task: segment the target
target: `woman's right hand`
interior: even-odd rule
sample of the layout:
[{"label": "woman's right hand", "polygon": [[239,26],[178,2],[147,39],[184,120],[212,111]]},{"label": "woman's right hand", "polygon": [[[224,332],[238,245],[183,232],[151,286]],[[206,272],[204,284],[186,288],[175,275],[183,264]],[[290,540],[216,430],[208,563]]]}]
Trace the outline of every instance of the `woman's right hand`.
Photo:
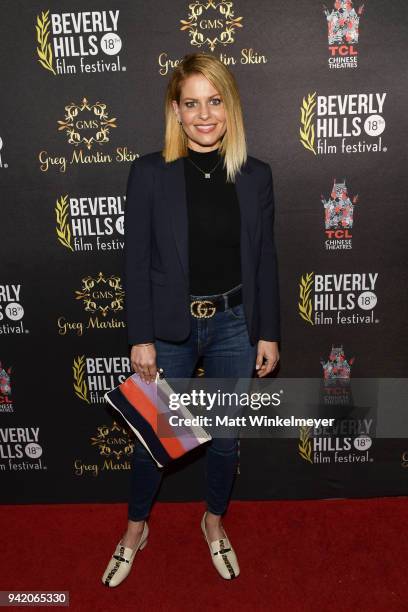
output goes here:
[{"label": "woman's right hand", "polygon": [[147,383],[154,382],[157,373],[156,358],[156,350],[153,342],[149,344],[137,344],[132,346],[131,353],[131,365],[134,372],[138,374],[143,381]]}]

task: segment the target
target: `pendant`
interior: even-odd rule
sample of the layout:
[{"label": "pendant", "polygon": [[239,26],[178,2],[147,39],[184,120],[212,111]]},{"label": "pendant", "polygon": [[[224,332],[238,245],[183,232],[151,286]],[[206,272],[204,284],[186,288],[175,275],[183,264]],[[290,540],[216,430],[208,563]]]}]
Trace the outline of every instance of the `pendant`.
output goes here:
[{"label": "pendant", "polygon": [[206,179],[210,179],[211,178],[211,174],[209,173],[205,173],[205,177]]}]

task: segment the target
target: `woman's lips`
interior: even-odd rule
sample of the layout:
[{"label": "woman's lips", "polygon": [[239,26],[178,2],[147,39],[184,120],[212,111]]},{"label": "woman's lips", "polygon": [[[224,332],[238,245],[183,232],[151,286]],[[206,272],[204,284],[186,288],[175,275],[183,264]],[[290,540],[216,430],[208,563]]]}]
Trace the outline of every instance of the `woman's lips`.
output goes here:
[{"label": "woman's lips", "polygon": [[215,129],[215,124],[210,124],[212,125],[195,125],[196,129],[201,132],[204,133],[208,133]]}]

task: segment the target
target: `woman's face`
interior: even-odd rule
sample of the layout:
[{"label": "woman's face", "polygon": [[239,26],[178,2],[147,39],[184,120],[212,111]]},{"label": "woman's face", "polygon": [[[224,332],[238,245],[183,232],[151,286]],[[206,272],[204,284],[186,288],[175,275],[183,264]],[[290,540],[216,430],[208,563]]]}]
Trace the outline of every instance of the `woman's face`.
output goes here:
[{"label": "woman's face", "polygon": [[182,85],[179,105],[175,99],[172,103],[177,117],[182,123],[182,127],[188,139],[188,146],[192,149],[201,152],[211,151],[217,149],[226,130],[226,114],[222,98],[212,84],[202,74],[196,74],[188,77]]}]

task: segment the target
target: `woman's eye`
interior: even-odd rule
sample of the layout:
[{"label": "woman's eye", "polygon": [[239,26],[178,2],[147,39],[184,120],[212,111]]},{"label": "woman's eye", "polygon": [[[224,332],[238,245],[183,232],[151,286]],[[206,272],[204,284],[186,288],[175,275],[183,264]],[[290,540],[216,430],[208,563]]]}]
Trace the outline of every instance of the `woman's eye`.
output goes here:
[{"label": "woman's eye", "polygon": [[[213,105],[217,105],[221,104],[222,100],[219,98],[214,98],[209,102]],[[193,108],[196,104],[196,102],[194,101],[188,101],[184,103],[187,108]]]}]

